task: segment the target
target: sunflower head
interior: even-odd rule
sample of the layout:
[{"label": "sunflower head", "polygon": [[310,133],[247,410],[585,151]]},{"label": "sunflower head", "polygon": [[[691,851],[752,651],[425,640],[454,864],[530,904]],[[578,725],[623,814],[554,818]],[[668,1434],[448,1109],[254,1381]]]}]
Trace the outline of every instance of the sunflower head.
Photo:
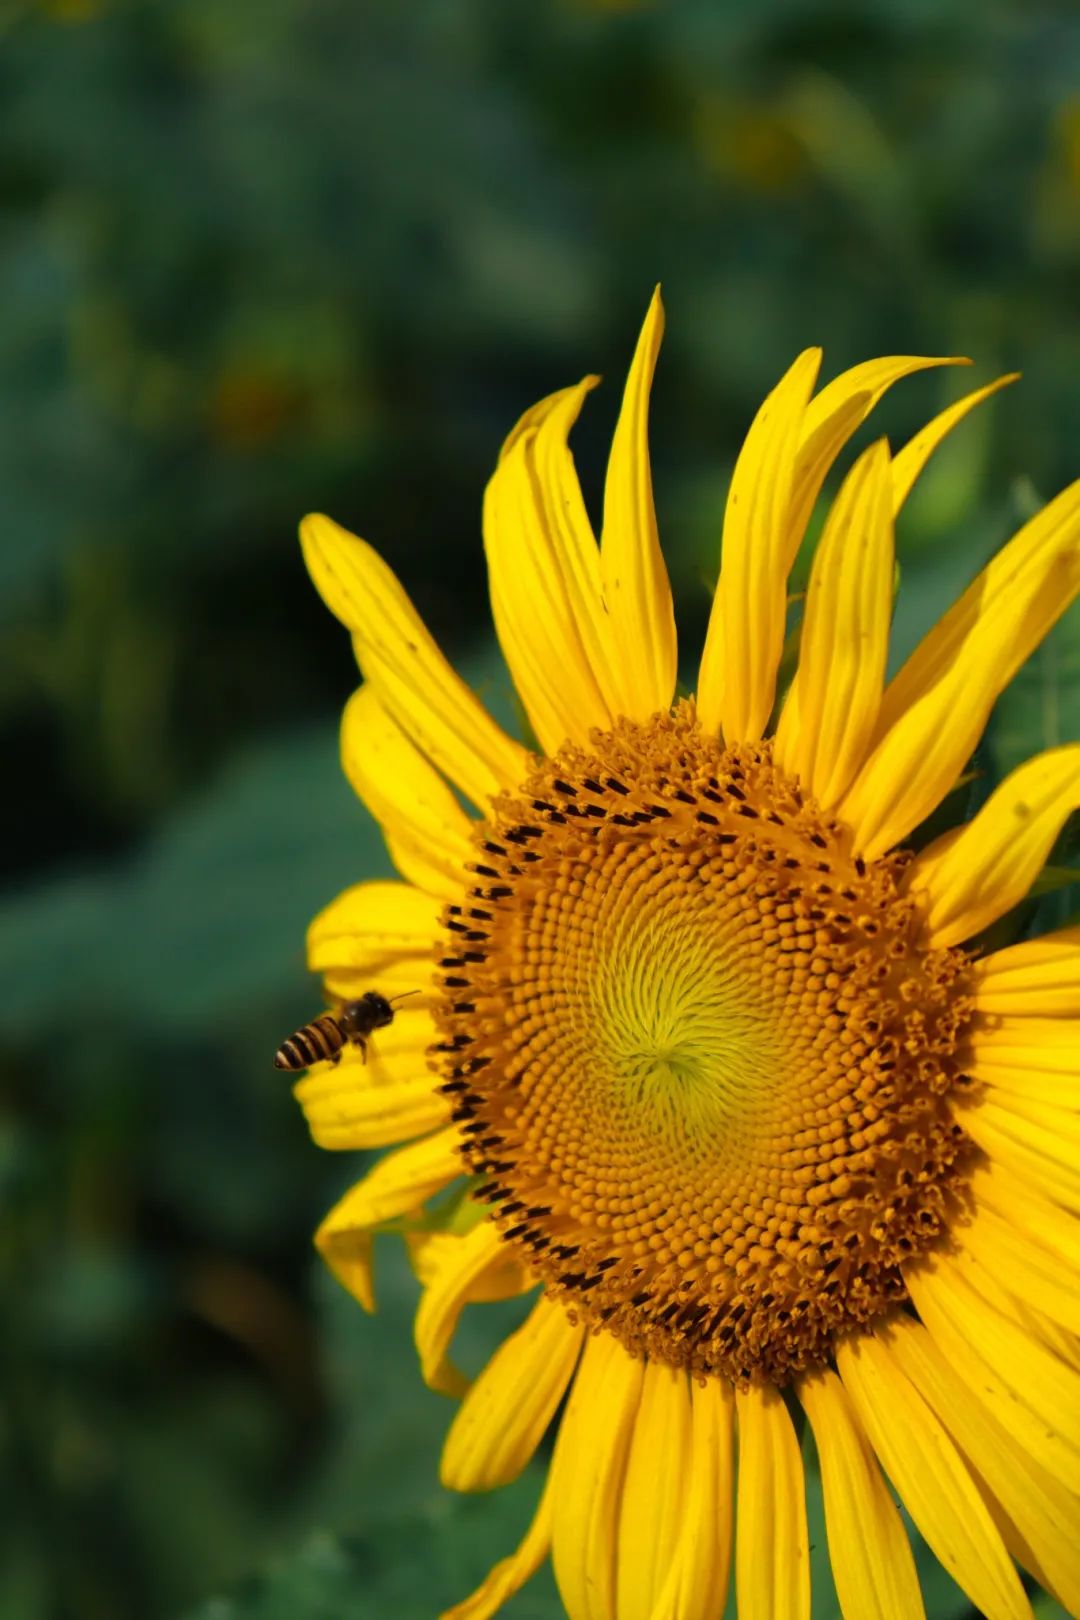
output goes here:
[{"label": "sunflower head", "polygon": [[868,863],[853,853],[850,834],[774,765],[770,743],[726,746],[701,732],[691,703],[645,725],[628,723],[550,758],[477,829],[471,889],[445,913],[449,938],[436,1014],[463,1151],[507,1239],[552,1292],[590,1324],[610,1330],[633,1353],[702,1373],[780,1381],[827,1358],[835,1334],[874,1319],[905,1296],[901,1267],[936,1240],[955,1201],[971,1146],[949,1109],[949,1094],[965,1084],[959,1042],[971,1015],[963,952],[921,945],[918,908],[898,887],[906,862],[896,854]]},{"label": "sunflower head", "polygon": [[[415,1335],[426,1380],[464,1398],[447,1440],[442,1476],[458,1489],[488,1489],[522,1471],[569,1390],[547,1488],[523,1545],[452,1616],[485,1620],[550,1550],[570,1620],[705,1620],[722,1611],[736,1498],[736,1583],[742,1620],[805,1620],[809,1599],[803,1469],[790,1406],[807,1413],[819,1455],[833,1569],[845,1620],[922,1613],[912,1555],[882,1468],[929,1544],[988,1616],[1026,1613],[1012,1554],[1077,1612],[1080,1572],[1066,1525],[1080,1503],[1079,1311],[1060,1274],[1080,1254],[1077,1101],[1080,932],[985,951],[985,930],[1027,894],[1080,792],[1080,746],[1052,748],[1004,780],[972,819],[927,843],[918,829],[961,780],[997,695],[1080,589],[1080,485],[1063,492],[1007,545],[889,680],[895,517],[935,446],[999,381],[949,406],[896,454],[880,439],[854,461],[826,514],[799,623],[796,673],[780,690],[781,651],[792,636],[788,576],[824,482],[844,446],[895,380],[937,362],[901,356],[860,365],[815,392],[820,352],[801,354],[762,405],[738,458],[727,500],[719,580],[692,699],[675,701],[676,627],[653,511],[646,414],[663,321],[655,298],[635,353],[611,452],[598,543],[579,490],[567,438],[595,378],[541,401],[511,431],[484,499],[484,530],[496,631],[538,747],[530,752],[499,729],[441,655],[396,579],[371,549],[322,517],[305,520],[304,548],[316,585],[352,633],[365,684],[346,707],[342,752],[348,775],[381,824],[404,882],[350,889],[312,925],[309,954],[333,1001],[424,987],[375,1037],[368,1065],[351,1052],[298,1087],[316,1138],[331,1147],[398,1145],[329,1215],[317,1241],[339,1278],[372,1308],[371,1235],[404,1224],[423,1288]],[[470,1388],[448,1356],[457,1320],[471,1301],[533,1294],[532,1312]]]}]

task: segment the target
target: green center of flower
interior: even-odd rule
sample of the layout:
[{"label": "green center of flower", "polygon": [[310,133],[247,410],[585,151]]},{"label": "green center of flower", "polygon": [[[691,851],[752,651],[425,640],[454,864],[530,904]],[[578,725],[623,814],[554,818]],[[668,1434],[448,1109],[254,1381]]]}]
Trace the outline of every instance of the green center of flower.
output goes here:
[{"label": "green center of flower", "polygon": [[742,1380],[759,1374],[777,1381],[827,1357],[833,1337],[904,1299],[901,1264],[937,1239],[967,1159],[968,1143],[949,1115],[946,1094],[964,1080],[954,1053],[969,1012],[963,953],[919,950],[916,908],[898,893],[896,857],[868,865],[852,855],[849,838],[772,765],[768,745],[724,749],[699,731],[687,704],[673,716],[595,737],[593,752],[567,748],[496,809],[480,833],[474,888],[447,916],[441,1048],[470,1167],[483,1175],[496,1220],[547,1286],[582,1316],[613,1331],[633,1352]]}]

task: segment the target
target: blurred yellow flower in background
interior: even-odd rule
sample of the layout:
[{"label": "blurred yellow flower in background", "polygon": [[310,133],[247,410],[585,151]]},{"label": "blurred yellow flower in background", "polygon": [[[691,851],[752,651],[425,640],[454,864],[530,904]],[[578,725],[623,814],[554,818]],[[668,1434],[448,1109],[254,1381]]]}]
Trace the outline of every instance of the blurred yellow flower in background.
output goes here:
[{"label": "blurred yellow flower in background", "polygon": [[[571,1620],[716,1620],[733,1570],[741,1620],[793,1620],[810,1612],[809,1556],[799,1412],[806,1414],[820,1460],[832,1572],[846,1620],[923,1613],[912,1550],[887,1479],[925,1540],[979,1610],[993,1619],[1031,1614],[1014,1560],[1079,1612],[1080,1371],[1078,1290],[1080,928],[981,953],[978,937],[1029,892],[1080,792],[1080,745],[1046,751],[1005,778],[970,821],[925,844],[916,831],[961,780],[996,698],[1080,589],[1080,482],[1035,515],[887,680],[896,515],[939,442],[1001,379],[944,410],[895,455],[881,439],[859,455],[832,502],[812,566],[793,681],[778,695],[791,568],[826,477],[847,442],[897,379],[942,361],[900,356],[859,365],[815,392],[820,351],[802,353],[759,409],[731,477],[716,594],[693,697],[676,701],[676,627],[652,500],[646,414],[664,317],[654,298],[633,360],[609,460],[599,545],[589,524],[567,440],[594,377],[527,411],[507,440],[485,498],[484,531],[496,632],[538,747],[534,753],[504,733],[445,661],[394,575],[368,545],[319,515],[301,526],[306,560],[320,594],[351,633],[364,683],[345,708],[341,753],[348,778],[381,825],[402,880],[348,888],[311,926],[308,956],[331,1001],[424,988],[361,1055],[314,1068],[296,1088],[316,1142],[330,1148],[394,1147],[325,1219],[316,1241],[334,1273],[372,1310],[371,1238],[388,1222],[405,1226],[423,1288],[415,1335],[425,1381],[461,1398],[442,1456],[446,1485],[487,1491],[524,1470],[564,1401],[547,1485],[525,1540],[451,1616],[491,1616],[549,1554]],[[536,1303],[470,1387],[448,1356],[465,1305],[532,1292]]]}]

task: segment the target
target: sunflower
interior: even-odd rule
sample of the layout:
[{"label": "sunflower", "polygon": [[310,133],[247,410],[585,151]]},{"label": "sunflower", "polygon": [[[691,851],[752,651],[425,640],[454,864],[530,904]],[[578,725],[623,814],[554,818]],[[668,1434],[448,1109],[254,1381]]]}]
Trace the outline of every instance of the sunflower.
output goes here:
[{"label": "sunflower", "polygon": [[[374,986],[387,995],[421,986],[371,1052],[316,1067],[297,1087],[315,1141],[329,1148],[393,1147],[324,1220],[316,1243],[338,1279],[372,1310],[372,1234],[404,1227],[422,1285],[415,1337],[427,1384],[461,1398],[442,1452],[446,1486],[485,1491],[519,1476],[559,1415],[547,1483],[525,1539],[449,1617],[490,1617],[549,1555],[570,1620],[713,1620],[723,1612],[732,1561],[740,1620],[792,1620],[810,1613],[809,1554],[801,1428],[808,1422],[819,1457],[831,1568],[846,1620],[923,1614],[913,1554],[896,1499],[976,1608],[993,1620],[1031,1615],[1017,1562],[1074,1613],[1080,1612],[1080,1298],[1075,1287],[1080,1205],[1080,927],[986,950],[986,930],[1028,894],[1080,793],[1080,745],[1046,751],[1007,776],[970,820],[929,840],[920,827],[959,786],[996,698],[1080,588],[1080,482],[1049,503],[991,562],[889,680],[895,516],[937,444],[1006,377],[949,406],[894,455],[881,439],[855,459],[828,512],[809,574],[794,674],[781,692],[792,566],[826,476],[845,444],[895,380],[944,360],[894,356],[854,367],[815,393],[820,351],[799,355],[758,411],[732,472],[719,575],[694,696],[677,699],[675,616],[654,517],[646,417],[664,317],[655,296],[640,336],[612,443],[597,545],[567,442],[594,377],[541,401],[511,431],[484,498],[484,533],[495,627],[536,747],[507,736],[444,659],[395,576],[371,547],[320,515],[301,525],[306,562],[320,594],[351,633],[364,682],[345,708],[341,746],[346,775],[381,826],[401,880],[351,887],[312,924],[308,951],[332,1004]],[[531,1293],[530,1311],[470,1386],[449,1357],[465,1305]]]}]

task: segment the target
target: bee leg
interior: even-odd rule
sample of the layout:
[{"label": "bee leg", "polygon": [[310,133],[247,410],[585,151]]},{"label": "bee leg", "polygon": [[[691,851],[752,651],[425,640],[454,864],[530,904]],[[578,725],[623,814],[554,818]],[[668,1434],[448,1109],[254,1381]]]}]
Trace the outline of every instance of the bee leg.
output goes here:
[{"label": "bee leg", "polygon": [[367,1058],[367,1042],[361,1037],[357,1037],[357,1043],[359,1047],[361,1056],[361,1061],[366,1064]]}]

